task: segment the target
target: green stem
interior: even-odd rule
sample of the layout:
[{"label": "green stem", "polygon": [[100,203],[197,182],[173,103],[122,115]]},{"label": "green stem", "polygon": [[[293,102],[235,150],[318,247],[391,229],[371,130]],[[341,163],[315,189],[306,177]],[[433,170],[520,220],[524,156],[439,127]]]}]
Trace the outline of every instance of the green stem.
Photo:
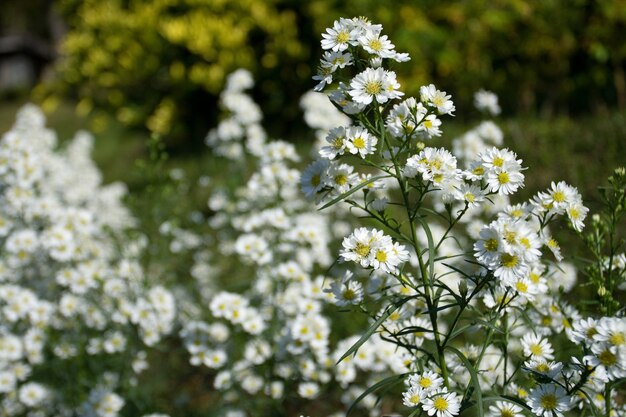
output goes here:
[{"label": "green stem", "polygon": [[498,308],[494,317],[490,322],[491,326],[489,328],[486,339],[484,343],[480,354],[476,362],[475,369],[479,372],[481,363],[484,355],[488,346],[491,345],[491,340],[493,336],[495,324],[501,312],[505,306],[515,298],[517,294],[513,295],[513,297],[507,303],[507,297],[510,291],[507,289]]},{"label": "green stem", "polygon": [[399,165],[395,157],[391,152],[391,148],[387,140],[386,136],[383,131],[382,138],[384,144],[390,151],[393,165],[400,188],[407,214],[411,231],[411,237],[414,249],[419,263],[422,280],[424,287],[424,293],[435,340],[437,351],[437,356],[445,386],[449,388],[449,383],[448,372],[446,364],[444,350],[441,342],[437,324],[437,316],[436,307],[432,300],[432,286],[428,274],[427,269],[422,257],[410,208],[408,193],[405,181],[403,179]]},{"label": "green stem", "polygon": [[605,415],[606,417],[610,417],[611,411],[611,387],[610,383],[606,383],[605,388],[604,398],[605,400]]},{"label": "green stem", "polygon": [[[504,344],[504,348],[503,381],[503,385],[507,378],[508,353],[508,334],[509,336],[508,330],[509,332],[508,325],[508,314],[505,310],[503,317]],[[504,384],[503,387],[505,387]]]}]

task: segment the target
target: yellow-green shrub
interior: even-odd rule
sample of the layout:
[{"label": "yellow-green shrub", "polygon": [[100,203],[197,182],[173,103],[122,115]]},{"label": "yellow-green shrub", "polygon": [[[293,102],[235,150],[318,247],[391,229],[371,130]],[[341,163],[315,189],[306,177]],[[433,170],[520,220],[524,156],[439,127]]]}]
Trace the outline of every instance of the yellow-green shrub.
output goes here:
[{"label": "yellow-green shrub", "polygon": [[234,69],[242,67],[258,71],[275,69],[281,63],[300,57],[303,53],[293,10],[279,10],[276,1],[242,0],[156,0],[152,1],[132,0],[63,0],[58,3],[71,28],[61,46],[62,56],[58,68],[61,82],[51,88],[53,92],[75,95],[79,100],[78,109],[83,113],[114,116],[119,122],[132,127],[144,127],[155,133],[168,135],[203,129],[210,121],[214,98],[222,88],[225,76]]}]

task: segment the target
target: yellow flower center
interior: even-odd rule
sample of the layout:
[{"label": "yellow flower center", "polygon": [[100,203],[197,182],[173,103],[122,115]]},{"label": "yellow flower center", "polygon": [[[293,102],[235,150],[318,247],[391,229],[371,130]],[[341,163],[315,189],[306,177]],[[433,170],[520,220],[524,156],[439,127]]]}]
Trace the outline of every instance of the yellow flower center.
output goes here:
[{"label": "yellow flower center", "polygon": [[598,357],[598,358],[603,365],[608,366],[614,365],[617,362],[616,357],[611,351],[607,349],[602,352]]},{"label": "yellow flower center", "polygon": [[[433,169],[440,170],[443,164],[443,162],[441,159],[437,158],[430,162],[431,169]],[[424,123],[428,122],[430,121],[426,121]]]},{"label": "yellow flower center", "polygon": [[507,268],[512,268],[518,265],[518,260],[517,256],[506,253],[504,254],[503,254],[501,258],[501,265]]},{"label": "yellow flower center", "polygon": [[472,173],[479,176],[484,174],[484,168],[482,166],[478,166],[472,170]]},{"label": "yellow flower center", "polygon": [[435,106],[437,107],[441,107],[444,103],[445,102],[444,97],[440,96],[436,96],[432,101]]},{"label": "yellow flower center", "polygon": [[493,161],[493,166],[500,167],[502,167],[504,160],[500,157],[495,157]]},{"label": "yellow flower center", "polygon": [[421,400],[420,396],[416,394],[415,394],[410,397],[410,402],[414,404],[418,404]]},{"label": "yellow flower center", "polygon": [[536,371],[543,373],[549,372],[550,368],[547,363],[543,362],[539,363],[538,363],[536,367]]},{"label": "yellow flower center", "polygon": [[336,149],[340,149],[343,147],[344,141],[344,137],[342,136],[340,136],[333,139],[332,146]]},{"label": "yellow flower center", "polygon": [[609,338],[609,342],[613,345],[617,346],[622,345],[626,342],[625,338],[624,333],[615,333]]},{"label": "yellow flower center", "polygon": [[349,41],[350,37],[350,36],[349,32],[343,31],[342,31],[338,33],[336,37],[336,42],[339,44],[347,43]]},{"label": "yellow flower center", "polygon": [[354,291],[353,290],[348,288],[349,289],[344,290],[342,295],[346,300],[350,300],[354,299],[356,295]]},{"label": "yellow flower center", "polygon": [[526,293],[528,290],[528,286],[522,281],[518,281],[516,284],[516,288],[518,292],[522,293]]},{"label": "yellow flower center", "polygon": [[508,173],[504,172],[502,172],[498,174],[498,180],[500,184],[506,184],[510,182],[510,179]]},{"label": "yellow flower center", "polygon": [[565,195],[564,193],[560,191],[556,191],[553,195],[553,200],[556,202],[560,203],[565,201]]},{"label": "yellow flower center", "polygon": [[348,182],[348,178],[346,175],[340,174],[334,177],[334,182],[339,185],[341,186],[346,184]]},{"label": "yellow flower center", "polygon": [[382,83],[379,81],[369,81],[365,84],[364,88],[365,92],[370,95],[376,95],[381,93],[383,89],[382,87]]},{"label": "yellow flower center", "polygon": [[359,136],[355,138],[354,137],[353,143],[354,147],[358,149],[364,149],[366,145],[366,143],[363,137]]},{"label": "yellow flower center", "polygon": [[380,51],[382,48],[382,42],[378,39],[373,39],[369,42],[369,46],[372,50],[376,51]]},{"label": "yellow flower center", "polygon": [[553,394],[546,394],[541,398],[540,402],[541,406],[544,410],[552,410],[556,409],[557,401],[556,396]]},{"label": "yellow flower center", "polygon": [[319,174],[317,175],[312,176],[311,180],[311,184],[316,187],[321,183],[321,178]]},{"label": "yellow flower center", "polygon": [[543,351],[540,345],[538,344],[532,344],[529,349],[533,355],[538,356],[542,355]]},{"label": "yellow flower center", "polygon": [[386,262],[387,258],[387,254],[383,251],[382,250],[378,250],[375,256],[376,260],[382,263]]},{"label": "yellow flower center", "polygon": [[449,407],[448,401],[444,398],[442,397],[438,397],[433,403],[434,408],[438,411],[444,411],[448,409]]},{"label": "yellow flower center", "polygon": [[497,251],[498,247],[498,241],[495,239],[489,239],[485,242],[484,246],[486,250],[492,252]]},{"label": "yellow flower center", "polygon": [[505,239],[508,243],[513,244],[516,242],[516,233],[512,231],[506,231],[504,235]]},{"label": "yellow flower center", "polygon": [[501,410],[501,417],[514,417],[514,416],[513,412],[509,409],[503,409],[505,410]]},{"label": "yellow flower center", "polygon": [[355,251],[360,257],[364,257],[368,255],[370,251],[370,247],[371,246],[360,243],[357,243],[356,248],[355,246]]},{"label": "yellow flower center", "polygon": [[419,385],[423,388],[428,388],[432,385],[432,381],[430,378],[426,377],[422,377],[419,381]]}]

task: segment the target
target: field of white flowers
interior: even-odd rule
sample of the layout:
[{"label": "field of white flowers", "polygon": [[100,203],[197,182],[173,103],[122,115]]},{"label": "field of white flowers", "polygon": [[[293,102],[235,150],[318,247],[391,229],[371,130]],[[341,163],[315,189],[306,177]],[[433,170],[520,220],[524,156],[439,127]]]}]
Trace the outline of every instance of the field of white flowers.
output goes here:
[{"label": "field of white flowers", "polygon": [[[126,205],[127,188],[121,183],[105,185],[90,155],[94,138],[82,132],[61,147],[38,107],[24,106],[0,141],[0,416],[225,416],[480,416],[499,417],[626,416],[626,310],[626,246],[621,232],[626,211],[626,170],[618,167],[602,190],[603,210],[592,214],[575,186],[554,178],[550,187],[524,202],[514,196],[534,171],[516,155],[492,117],[500,113],[497,96],[482,89],[473,97],[485,120],[453,141],[448,149],[440,143],[448,119],[456,113],[453,97],[432,84],[421,87],[419,97],[406,97],[392,67],[411,64],[409,55],[397,51],[380,26],[361,18],[341,19],[321,36],[322,55],[312,88],[300,101],[306,122],[319,140],[304,153],[288,142],[269,138],[263,129],[263,114],[248,92],[255,82],[247,70],[232,72],[220,97],[222,120],[206,137],[206,146],[225,163],[224,178],[202,176],[196,185],[209,189],[208,214],[189,213],[197,228],[168,220],[159,225],[159,237],[148,236]],[[170,259],[189,259],[184,276],[160,277],[165,259],[149,255],[165,241]],[[587,250],[587,258],[561,250],[556,234],[578,240]],[[185,182],[185,172],[173,173],[179,185]]]}]

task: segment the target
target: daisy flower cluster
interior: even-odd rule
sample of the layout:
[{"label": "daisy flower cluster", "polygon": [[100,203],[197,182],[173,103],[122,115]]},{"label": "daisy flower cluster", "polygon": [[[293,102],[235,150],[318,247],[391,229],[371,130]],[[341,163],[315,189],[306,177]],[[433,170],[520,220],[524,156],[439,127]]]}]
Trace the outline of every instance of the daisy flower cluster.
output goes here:
[{"label": "daisy flower cluster", "polygon": [[[204,247],[190,247],[196,261],[191,273],[197,282],[182,308],[183,326],[180,335],[192,365],[207,369],[215,375],[213,387],[220,393],[219,401],[232,412],[242,416],[248,415],[238,400],[243,395],[251,401],[286,403],[315,399],[336,381],[344,385],[361,380],[366,375],[390,375],[404,369],[392,353],[393,346],[380,340],[378,344],[369,341],[361,353],[363,360],[344,360],[340,367],[333,366],[344,348],[354,337],[343,339],[335,349],[331,343],[331,321],[327,311],[336,301],[330,280],[322,275],[332,263],[330,249],[332,240],[347,233],[341,222],[344,215],[340,210],[322,214],[299,194],[299,174],[289,166],[298,159],[293,147],[286,142],[274,140],[263,143],[256,154],[247,146],[242,148],[256,167],[245,182],[233,191],[215,186],[207,204],[212,212],[207,220],[211,230],[208,237],[199,236],[199,241],[208,243],[211,248],[208,255]],[[371,242],[373,252],[372,268],[392,270],[406,257],[406,251],[387,236],[378,233],[376,242]],[[226,261],[246,271],[242,283],[227,290],[215,282],[233,272],[226,268],[222,270],[213,265]],[[366,388],[350,385],[350,393],[339,399],[349,405]],[[328,111],[313,105],[311,111]],[[348,300],[350,291],[340,291]],[[345,284],[354,289],[355,282]],[[336,177],[343,174],[337,170]]]},{"label": "daisy flower cluster", "polygon": [[[66,397],[69,386],[50,385],[45,381],[73,379],[77,389],[69,396],[81,394],[79,390],[94,388],[106,379],[116,382],[108,385],[109,392],[118,399],[96,408],[96,416],[116,416],[124,404],[123,398],[111,392],[129,380],[120,380],[122,374],[134,378],[147,366],[145,349],[154,345],[172,330],[176,313],[174,296],[162,286],[148,286],[138,259],[146,243],[141,240],[127,240],[125,233],[135,221],[121,201],[126,191],[121,184],[102,185],[100,173],[89,156],[93,138],[86,133],[80,133],[62,149],[58,150],[55,132],[46,128],[43,113],[36,106],[28,105],[19,111],[15,125],[0,139],[0,245],[2,249],[0,260],[0,408],[7,415],[56,415],[75,412],[76,399]],[[131,372],[120,368],[118,360],[123,355],[136,365]],[[89,370],[76,368],[73,363],[97,361],[100,365]]]},{"label": "daisy flower cluster", "polygon": [[369,104],[375,99],[379,104],[402,95],[398,90],[399,86],[394,72],[382,69],[381,64],[384,59],[391,59],[398,62],[404,62],[409,60],[408,54],[395,52],[395,47],[386,35],[382,35],[382,25],[374,24],[363,18],[348,19],[342,18],[338,21],[335,21],[332,28],[328,28],[322,36],[321,46],[324,51],[317,73],[312,79],[319,81],[314,90],[321,91],[327,85],[333,83],[333,76],[338,69],[358,65],[361,58],[358,54],[363,52],[372,67],[366,69],[360,73],[351,81],[348,93],[353,98],[357,108]]},{"label": "daisy flower cluster", "polygon": [[422,374],[411,374],[404,382],[408,389],[403,392],[403,401],[404,405],[411,408],[420,406],[429,416],[444,417],[450,417],[458,415],[461,403],[460,399],[455,392],[450,393],[447,388],[443,385],[443,379],[437,374],[431,371],[427,371]]},{"label": "daisy flower cluster", "polygon": [[[381,105],[387,106],[403,96],[394,72],[383,68],[386,60],[404,62],[409,59],[408,54],[397,53],[386,35],[381,35],[382,26],[370,22],[362,18],[336,20],[332,28],[328,28],[321,46],[326,50],[320,64],[320,73],[314,78],[320,80],[316,90],[325,91],[335,105],[342,109],[346,116],[351,116],[353,122],[322,125],[326,132],[323,145],[319,149],[319,159],[304,170],[301,179],[302,189],[306,196],[319,202],[340,196],[355,188],[367,186],[367,190],[382,190],[386,186],[366,172],[357,172],[349,159],[368,160],[382,154],[388,158],[390,152],[396,153],[407,150],[408,142],[402,143],[404,136],[408,139],[424,139],[441,135],[439,116],[452,115],[455,109],[451,96],[431,85],[420,88],[420,100],[410,98],[394,105],[387,115],[380,115],[381,129],[375,129],[366,119],[366,114]],[[333,83],[333,75],[344,79],[352,68],[351,79],[348,83]],[[389,141],[397,142],[398,146],[385,150]]]},{"label": "daisy flower cluster", "polygon": [[554,220],[556,215],[573,212],[575,216],[567,215],[574,230],[580,231],[584,225],[583,221],[588,210],[582,203],[582,198],[575,188],[561,182],[557,184],[553,183],[548,191],[539,193],[529,202],[516,206],[510,206],[498,215],[498,219],[483,227],[480,232],[478,241],[474,245],[476,259],[490,269],[498,280],[499,284],[506,288],[510,288],[520,292],[525,297],[532,296],[539,288],[532,284],[533,279],[543,267],[540,263],[542,246],[552,252],[557,261],[562,261],[562,256],[558,242],[551,237],[548,226]]},{"label": "daisy flower cluster", "polygon": [[404,246],[392,241],[391,237],[387,236],[381,231],[376,229],[358,228],[350,235],[343,240],[343,249],[340,253],[340,259],[344,261],[352,261],[365,268],[371,267],[375,270],[381,270],[390,274],[399,274],[398,265],[409,260],[409,253]]},{"label": "daisy flower cluster", "polygon": [[[592,333],[587,335],[595,344],[576,341],[570,358],[551,347],[574,332],[583,316],[567,299],[577,280],[577,269],[565,259],[551,230],[562,215],[576,232],[581,232],[588,212],[577,189],[563,182],[553,182],[550,187],[524,203],[513,204],[510,198],[524,186],[526,168],[515,152],[503,146],[503,132],[489,119],[452,141],[452,150],[424,144],[443,134],[441,116],[454,114],[456,109],[450,95],[432,85],[421,87],[419,98],[404,98],[386,64],[395,58],[390,39],[383,42],[391,52],[373,57],[351,22],[383,29],[363,19],[341,20],[323,34],[322,48],[342,56],[332,66],[329,51],[322,60],[316,89],[325,92],[353,123],[328,127],[318,158],[302,172],[301,187],[305,196],[327,207],[349,207],[352,214],[367,220],[368,227],[356,227],[342,241],[334,280],[326,292],[334,297],[335,304],[345,310],[366,312],[370,319],[365,339],[355,340],[338,359],[340,367],[347,358],[356,358],[369,340],[381,340],[395,347],[399,365],[412,374],[403,395],[404,405],[430,415],[451,416],[476,403],[478,392],[493,394],[498,399],[482,410],[489,415],[520,416],[529,411],[536,415],[565,415],[569,410],[605,407],[592,404],[608,390],[611,404],[617,396],[608,384],[622,377],[620,335],[617,330],[601,340]],[[482,90],[475,95],[476,108],[493,116],[500,112],[496,95]],[[420,375],[437,369],[438,383],[429,391],[415,382]],[[619,260],[611,257],[611,270]],[[351,368],[342,372],[351,376]]]}]

